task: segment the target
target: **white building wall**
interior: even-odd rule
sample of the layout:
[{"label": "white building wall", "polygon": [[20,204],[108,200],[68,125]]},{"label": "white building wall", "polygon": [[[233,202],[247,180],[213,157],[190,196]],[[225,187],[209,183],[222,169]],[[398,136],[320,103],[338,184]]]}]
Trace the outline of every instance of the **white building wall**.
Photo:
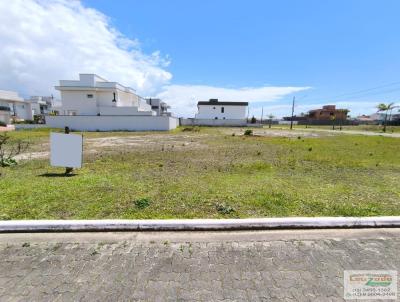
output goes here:
[{"label": "white building wall", "polygon": [[[83,91],[70,91],[64,90],[66,91],[61,91],[62,104],[61,109],[61,114],[68,115],[73,111],[75,111],[77,115],[97,115],[98,113],[97,103],[95,91],[89,91],[91,90]],[[87,95],[92,94],[94,98],[88,98]]]},{"label": "white building wall", "polygon": [[18,119],[29,120],[33,120],[33,113],[32,108],[30,103],[24,102],[16,102],[14,106],[15,114]]},{"label": "white building wall", "polygon": [[[198,105],[199,113],[194,116],[198,119],[216,119],[214,118],[223,119],[246,119],[247,110],[247,106],[243,106],[221,105],[213,104],[211,105]],[[224,108],[224,112],[222,112],[221,108]]]},{"label": "white building wall", "polygon": [[163,131],[175,129],[178,125],[178,120],[175,118],[163,116],[46,116],[46,124],[52,128],[63,128],[67,126],[72,130],[83,131]]},{"label": "white building wall", "polygon": [[17,116],[15,117],[19,119],[29,120],[33,120],[33,116],[32,109],[30,103],[23,100],[23,98],[19,97],[18,93],[13,91],[10,91],[0,90],[0,106],[6,106],[10,108],[12,110],[11,115]]},{"label": "white building wall", "polygon": [[[110,106],[108,107],[114,106],[114,103],[112,101],[114,97],[112,91],[97,91],[93,92],[95,99],[96,97],[97,106]],[[118,99],[117,93],[116,95],[116,99]]]},{"label": "white building wall", "polygon": [[129,93],[122,91],[118,91],[117,100],[117,106],[123,107],[134,106],[138,106],[139,104],[138,96],[131,93]]},{"label": "white building wall", "polygon": [[153,111],[138,111],[138,107],[100,107],[100,114],[103,115],[113,115],[117,116],[122,115],[139,115],[150,116],[154,116],[157,114]]}]

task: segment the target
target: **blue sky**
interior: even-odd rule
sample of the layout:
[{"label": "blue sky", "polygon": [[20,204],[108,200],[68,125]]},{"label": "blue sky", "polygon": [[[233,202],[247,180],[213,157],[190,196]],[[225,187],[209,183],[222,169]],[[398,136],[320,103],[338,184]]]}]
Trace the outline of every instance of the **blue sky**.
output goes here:
[{"label": "blue sky", "polygon": [[[355,114],[361,113],[365,102],[365,112],[374,111],[370,103],[398,101],[400,90],[400,18],[400,1],[355,1],[351,0],[319,1],[314,0],[298,1],[281,0],[277,1],[252,0],[248,1],[207,0],[197,1],[174,0],[168,1],[126,1],[84,0],[85,5],[95,8],[111,18],[111,23],[126,36],[139,39],[143,50],[147,52],[158,50],[164,55],[168,55],[171,61],[167,69],[173,74],[172,83],[179,84],[207,85],[231,88],[267,86],[311,86],[309,90],[297,93],[299,104],[350,103],[357,102]],[[397,82],[399,83],[358,94],[345,94]],[[291,94],[275,103],[290,102]],[[257,106],[272,105],[260,102]]]},{"label": "blue sky", "polygon": [[352,117],[364,113],[373,113],[379,102],[398,102],[400,91],[400,1],[396,0],[246,0],[140,0],[81,0],[15,0],[0,2],[0,42],[0,70],[8,71],[0,74],[0,89],[18,91],[22,96],[58,94],[54,89],[60,79],[77,79],[79,73],[95,73],[109,80],[133,87],[142,96],[161,97],[170,104],[174,113],[179,116],[194,116],[197,101],[213,98],[232,101],[249,101],[251,105],[250,114],[258,116],[264,106],[264,113],[284,116],[289,114],[293,95],[297,98],[296,113],[301,113],[328,103],[350,109]]}]

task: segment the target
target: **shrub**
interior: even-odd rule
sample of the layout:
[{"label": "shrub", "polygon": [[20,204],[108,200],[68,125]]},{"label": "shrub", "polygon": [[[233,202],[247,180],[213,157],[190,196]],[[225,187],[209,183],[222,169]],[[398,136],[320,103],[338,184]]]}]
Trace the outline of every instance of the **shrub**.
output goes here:
[{"label": "shrub", "polygon": [[17,164],[16,159],[15,161],[15,156],[24,152],[25,152],[29,145],[27,142],[20,141],[12,142],[10,141],[10,137],[5,132],[4,134],[0,134],[0,167],[4,167],[11,166]]},{"label": "shrub", "polygon": [[135,200],[134,203],[136,207],[136,208],[141,209],[147,208],[150,204],[150,200],[146,198],[142,198],[142,199]]},{"label": "shrub", "polygon": [[254,124],[257,122],[256,118],[253,116],[251,119],[251,123]]},{"label": "shrub", "polygon": [[31,120],[15,120],[14,119],[13,124],[35,124],[35,121]]},{"label": "shrub", "polygon": [[249,136],[253,135],[253,130],[249,129],[247,129],[246,131],[245,129],[244,135]]},{"label": "shrub", "polygon": [[186,127],[181,130],[184,132],[190,131],[193,132],[198,132],[200,131],[200,127],[196,126],[192,127]]},{"label": "shrub", "polygon": [[236,211],[235,210],[233,207],[232,207],[223,203],[217,203],[216,205],[216,209],[219,213],[224,214],[229,214]]},{"label": "shrub", "polygon": [[7,125],[5,122],[1,121],[0,122],[0,127],[6,127]]}]

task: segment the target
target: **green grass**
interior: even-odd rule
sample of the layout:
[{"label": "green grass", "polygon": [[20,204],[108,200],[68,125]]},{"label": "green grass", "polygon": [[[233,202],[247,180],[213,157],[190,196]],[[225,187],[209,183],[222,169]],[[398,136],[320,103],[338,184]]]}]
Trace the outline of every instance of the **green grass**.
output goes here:
[{"label": "green grass", "polygon": [[[342,131],[350,130],[357,131],[366,131],[370,132],[383,133],[383,126],[379,125],[359,125],[355,126],[349,125],[351,126],[342,126]],[[332,125],[293,125],[294,129],[315,129],[332,130]],[[387,126],[386,134],[387,133],[400,133],[400,126]],[[289,129],[289,125],[272,125],[272,129]],[[335,125],[335,131],[340,131],[339,129],[340,125]],[[264,128],[268,128],[268,125],[264,125]]]},{"label": "green grass", "polygon": [[[349,216],[400,215],[400,139],[396,138],[346,135],[311,138],[295,138],[230,135],[229,129],[201,128],[197,131],[183,131],[179,129],[169,133],[84,133],[85,139],[109,136],[141,136],[150,138],[155,135],[162,135],[159,144],[139,147],[125,147],[98,149],[96,153],[85,154],[85,167],[76,171],[76,175],[71,177],[53,177],[50,173],[62,173],[63,169],[50,167],[47,159],[25,161],[16,166],[0,169],[0,219],[89,219],[112,218],[217,218],[300,216]],[[48,130],[18,131],[11,134],[14,139],[30,139],[33,150],[41,150],[48,137]],[[176,140],[172,143],[166,139],[172,136]]]}]

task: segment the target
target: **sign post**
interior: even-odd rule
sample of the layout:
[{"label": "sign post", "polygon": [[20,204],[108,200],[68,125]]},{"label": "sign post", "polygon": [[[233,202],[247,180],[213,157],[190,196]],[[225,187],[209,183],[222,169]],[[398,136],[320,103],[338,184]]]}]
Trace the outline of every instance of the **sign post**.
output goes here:
[{"label": "sign post", "polygon": [[68,127],[65,127],[65,134],[59,133],[50,133],[50,143],[51,155],[50,162],[52,166],[57,167],[65,167],[65,174],[67,175],[71,173],[74,168],[82,168],[83,144],[83,138],[81,134],[69,134],[70,130]]}]

